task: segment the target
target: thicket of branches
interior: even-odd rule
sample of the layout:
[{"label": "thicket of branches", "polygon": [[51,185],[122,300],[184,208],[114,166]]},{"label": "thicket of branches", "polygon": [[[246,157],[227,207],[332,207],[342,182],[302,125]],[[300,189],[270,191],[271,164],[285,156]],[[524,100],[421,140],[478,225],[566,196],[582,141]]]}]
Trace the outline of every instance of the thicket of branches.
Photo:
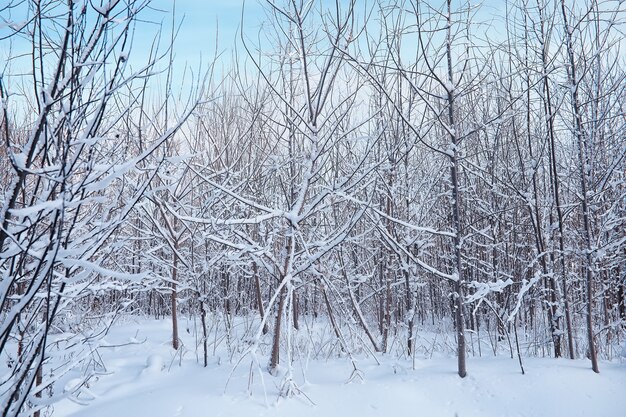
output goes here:
[{"label": "thicket of branches", "polygon": [[[594,371],[599,372],[598,358],[612,359],[623,340],[626,321],[626,104],[623,1],[516,0],[507,2],[497,24],[481,24],[487,11],[465,2],[381,1],[365,9],[355,1],[321,2],[286,1],[265,3],[266,21],[258,37],[244,22],[238,55],[229,73],[204,85],[202,101],[189,100],[185,109],[168,94],[159,103],[145,93],[159,61],[171,66],[168,52],[157,54],[138,72],[127,68],[131,28],[146,3],[115,1],[102,5],[69,1],[28,2],[30,21],[11,24],[3,43],[15,38],[31,43],[32,77],[17,84],[9,64],[1,75],[2,111],[2,202],[0,238],[1,368],[9,373],[0,380],[3,416],[42,408],[58,395],[80,397],[80,384],[70,393],[60,390],[65,373],[88,378],[99,370],[93,356],[98,336],[118,313],[172,318],[172,348],[202,351],[206,367],[211,329],[223,327],[234,350],[276,375],[284,365],[285,394],[294,391],[290,363],[298,352],[299,337],[314,323],[331,327],[334,343],[327,348],[350,358],[358,351],[406,355],[427,354],[430,347],[420,342],[419,332],[436,331],[452,336],[460,377],[466,376],[466,354],[481,355],[485,339],[496,354],[500,345],[513,355],[543,355],[590,359]],[[178,315],[200,319],[197,346],[179,346]],[[235,329],[240,318],[251,319],[244,333]],[[53,359],[65,348],[64,367]]]}]

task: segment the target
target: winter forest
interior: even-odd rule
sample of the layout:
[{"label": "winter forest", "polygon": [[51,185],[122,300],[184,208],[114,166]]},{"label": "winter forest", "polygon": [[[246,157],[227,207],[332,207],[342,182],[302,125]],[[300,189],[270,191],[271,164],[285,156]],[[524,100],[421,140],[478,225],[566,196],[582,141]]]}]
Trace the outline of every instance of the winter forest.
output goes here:
[{"label": "winter forest", "polygon": [[[481,2],[460,0],[266,0],[236,5],[240,17],[233,49],[221,52],[210,38],[200,66],[177,61],[177,38],[187,27],[173,0],[160,10],[149,0],[4,0],[0,2],[0,404],[1,416],[240,416],[273,415],[377,416],[407,414],[437,416],[618,416],[626,410],[626,2],[619,0],[509,0]],[[252,6],[261,12],[253,23],[243,11]]]}]

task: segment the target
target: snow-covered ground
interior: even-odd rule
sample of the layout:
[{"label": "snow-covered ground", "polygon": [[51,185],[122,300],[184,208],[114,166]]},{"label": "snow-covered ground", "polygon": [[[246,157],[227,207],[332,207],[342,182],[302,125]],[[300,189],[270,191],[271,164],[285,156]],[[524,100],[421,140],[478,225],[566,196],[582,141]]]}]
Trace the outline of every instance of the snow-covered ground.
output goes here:
[{"label": "snow-covered ground", "polygon": [[293,377],[300,394],[284,399],[279,394],[284,377],[274,377],[254,366],[249,357],[244,358],[235,369],[225,350],[210,358],[208,367],[204,368],[196,356],[193,337],[183,330],[184,352],[182,359],[169,346],[169,321],[146,320],[117,325],[106,338],[107,343],[119,346],[100,348],[100,352],[108,372],[92,382],[82,395],[85,400],[90,393],[95,397],[82,406],[66,400],[54,405],[53,416],[94,417],[129,416],[187,416],[208,417],[231,416],[241,417],[256,416],[340,417],[360,416],[499,416],[579,416],[614,417],[626,415],[626,362],[601,363],[601,375],[593,374],[587,360],[528,358],[524,360],[526,375],[521,374],[517,361],[506,357],[468,357],[468,377],[461,379],[455,374],[456,358],[450,357],[416,358],[414,369],[412,360],[381,355],[376,358],[364,353],[356,356],[360,376],[354,375],[351,363],[347,358],[329,357],[295,361]]}]

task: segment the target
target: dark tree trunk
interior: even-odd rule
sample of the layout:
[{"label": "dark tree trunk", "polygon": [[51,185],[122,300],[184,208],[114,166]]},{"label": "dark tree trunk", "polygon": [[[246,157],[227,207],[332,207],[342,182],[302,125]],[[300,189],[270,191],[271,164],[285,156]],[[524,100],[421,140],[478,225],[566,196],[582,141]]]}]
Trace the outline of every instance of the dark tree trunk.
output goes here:
[{"label": "dark tree trunk", "polygon": [[178,256],[174,253],[173,265],[172,269],[171,298],[171,306],[172,328],[172,347],[177,351],[179,347],[179,339],[177,317],[177,276]]},{"label": "dark tree trunk", "polygon": [[275,374],[277,370],[278,366],[280,362],[280,335],[281,331],[282,319],[284,312],[285,301],[286,295],[286,289],[287,288],[283,287],[280,292],[280,296],[279,303],[275,320],[274,332],[273,339],[272,349],[270,361],[270,373]]},{"label": "dark tree trunk", "polygon": [[[253,261],[252,266],[255,284],[256,299],[257,305],[261,319],[263,319],[265,315],[265,311],[262,296],[261,286],[257,263]],[[265,334],[268,332],[268,325],[266,320],[263,326],[262,333]]]}]

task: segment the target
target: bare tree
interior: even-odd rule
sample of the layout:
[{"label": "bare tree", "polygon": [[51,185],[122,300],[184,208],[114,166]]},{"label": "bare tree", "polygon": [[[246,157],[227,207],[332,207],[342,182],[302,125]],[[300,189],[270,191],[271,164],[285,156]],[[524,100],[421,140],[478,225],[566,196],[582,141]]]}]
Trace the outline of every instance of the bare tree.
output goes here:
[{"label": "bare tree", "polygon": [[[122,152],[129,139],[120,128],[122,117],[138,108],[140,104],[123,96],[122,91],[143,78],[149,78],[158,61],[156,55],[137,70],[131,70],[131,34],[148,2],[108,2],[100,6],[53,0],[26,3],[28,15],[24,25],[12,25],[8,38],[25,37],[30,43],[31,78],[19,78],[20,59],[1,74],[4,135],[3,151],[11,162],[10,183],[3,198],[0,213],[0,273],[3,277],[0,292],[0,309],[3,319],[0,328],[0,356],[11,364],[10,374],[2,380],[0,409],[5,417],[30,412],[37,413],[50,402],[40,399],[45,391],[57,399],[65,395],[62,389],[53,384],[92,352],[77,351],[62,367],[44,371],[47,361],[54,355],[55,329],[65,327],[62,313],[86,294],[86,289],[102,275],[117,275],[101,267],[112,248],[107,245],[144,193],[159,164],[159,160],[142,175],[135,175],[141,163],[172,136],[186,116],[184,112],[165,128],[157,132],[140,152],[129,154]],[[8,128],[7,109],[17,106],[20,98],[12,96],[10,85],[26,86],[28,110],[22,115],[24,135],[17,135]]]}]

